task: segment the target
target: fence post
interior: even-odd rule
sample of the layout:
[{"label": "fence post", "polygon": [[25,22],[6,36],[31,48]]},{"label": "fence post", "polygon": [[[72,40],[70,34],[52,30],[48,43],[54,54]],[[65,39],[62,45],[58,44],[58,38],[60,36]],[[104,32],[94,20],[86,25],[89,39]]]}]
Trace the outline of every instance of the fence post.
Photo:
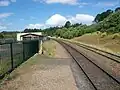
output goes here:
[{"label": "fence post", "polygon": [[43,54],[43,41],[41,40],[40,44],[40,48],[38,52],[40,53],[38,54]]},{"label": "fence post", "polygon": [[13,47],[12,43],[10,43],[10,47],[11,57],[11,68],[13,69],[14,68],[13,61]]},{"label": "fence post", "polygon": [[24,41],[22,42],[23,46],[23,61],[25,61],[25,50],[24,45]]}]

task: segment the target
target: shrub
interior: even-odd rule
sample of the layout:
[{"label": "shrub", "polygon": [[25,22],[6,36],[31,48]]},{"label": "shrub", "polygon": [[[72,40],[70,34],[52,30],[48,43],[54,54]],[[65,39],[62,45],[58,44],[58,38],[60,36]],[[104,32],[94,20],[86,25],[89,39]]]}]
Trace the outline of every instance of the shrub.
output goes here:
[{"label": "shrub", "polygon": [[107,34],[106,32],[101,34],[101,38],[103,38],[108,35]]},{"label": "shrub", "polygon": [[120,34],[117,33],[113,35],[112,39],[115,39],[120,38]]},{"label": "shrub", "polygon": [[0,38],[4,38],[4,34],[0,33]]},{"label": "shrub", "polygon": [[96,32],[98,35],[102,33],[99,31]]}]

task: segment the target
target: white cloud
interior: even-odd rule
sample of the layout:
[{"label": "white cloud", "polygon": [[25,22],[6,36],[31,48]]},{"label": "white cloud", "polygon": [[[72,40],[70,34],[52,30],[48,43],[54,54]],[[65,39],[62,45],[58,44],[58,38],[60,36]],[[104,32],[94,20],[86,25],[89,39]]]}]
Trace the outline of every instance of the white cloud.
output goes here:
[{"label": "white cloud", "polygon": [[53,4],[57,3],[71,5],[78,5],[79,7],[79,8],[89,5],[90,3],[83,2],[79,2],[79,0],[32,0],[35,2],[45,3],[49,4]]},{"label": "white cloud", "polygon": [[12,15],[14,13],[0,13],[0,19],[5,18]]},{"label": "white cloud", "polygon": [[12,2],[16,2],[16,0],[0,0],[0,6],[7,6]]},{"label": "white cloud", "polygon": [[8,0],[0,0],[0,6],[8,6],[10,3]]},{"label": "white cloud", "polygon": [[85,6],[90,5],[90,3],[82,2],[78,4],[80,5],[77,7],[81,8]]},{"label": "white cloud", "polygon": [[64,25],[67,20],[65,17],[59,14],[56,14],[52,16],[46,21],[46,25],[53,26],[60,26]]},{"label": "white cloud", "polygon": [[13,26],[13,23],[10,23],[0,22],[0,30],[6,30],[10,27],[11,27],[12,24]]},{"label": "white cloud", "polygon": [[30,25],[26,26],[26,28],[35,29],[33,28],[39,29],[40,28],[44,28],[45,25],[43,24],[28,24]]},{"label": "white cloud", "polygon": [[46,3],[50,4],[53,3],[58,3],[65,4],[74,5],[78,4],[77,0],[46,0]]},{"label": "white cloud", "polygon": [[0,25],[0,30],[4,30],[8,28],[5,26]]},{"label": "white cloud", "polygon": [[21,17],[20,21],[24,21],[23,17],[22,19]]},{"label": "white cloud", "polygon": [[44,0],[32,0],[35,2],[40,2],[41,3],[46,1]]},{"label": "white cloud", "polygon": [[94,5],[97,6],[102,7],[100,6],[104,7],[102,6],[110,7],[115,6],[119,4],[119,1],[113,2],[115,1],[111,2],[99,2],[96,4]]},{"label": "white cloud", "polygon": [[76,14],[76,16],[72,16],[67,19],[73,24],[78,23],[89,24],[87,25],[92,24],[92,20],[93,21],[95,17],[92,16],[87,14]]},{"label": "white cloud", "polygon": [[38,18],[31,16],[30,15],[30,19],[35,20]]},{"label": "white cloud", "polygon": [[39,0],[32,0],[36,2],[38,1],[40,2],[44,2],[48,4],[57,3],[66,4],[73,5],[77,5],[78,4],[78,0],[41,0],[43,1]]},{"label": "white cloud", "polygon": [[11,0],[11,2],[16,2],[16,0]]},{"label": "white cloud", "polygon": [[6,30],[10,25],[11,27],[12,23],[7,23],[3,22],[7,19],[4,18],[8,18],[7,17],[12,15],[14,13],[0,13],[0,30]]},{"label": "white cloud", "polygon": [[13,25],[13,23],[8,23],[7,26],[9,26]]},{"label": "white cloud", "polygon": [[79,23],[88,24],[92,24],[92,20],[93,21],[95,17],[92,16],[87,14],[76,14],[76,16],[73,16],[65,17],[59,14],[56,14],[52,16],[46,21],[46,25],[53,26],[61,26],[65,25],[66,21],[70,21],[72,24]]},{"label": "white cloud", "polygon": [[25,27],[28,28],[32,28],[30,29],[38,28],[45,29],[43,28],[58,26],[64,26],[67,20],[68,21],[69,21],[73,24],[77,23],[81,23],[89,25],[92,24],[92,20],[93,21],[95,17],[92,16],[87,14],[77,14],[74,16],[69,16],[65,17],[59,14],[56,14],[52,16],[47,20],[46,21],[46,22],[42,24],[30,24],[27,26]]}]

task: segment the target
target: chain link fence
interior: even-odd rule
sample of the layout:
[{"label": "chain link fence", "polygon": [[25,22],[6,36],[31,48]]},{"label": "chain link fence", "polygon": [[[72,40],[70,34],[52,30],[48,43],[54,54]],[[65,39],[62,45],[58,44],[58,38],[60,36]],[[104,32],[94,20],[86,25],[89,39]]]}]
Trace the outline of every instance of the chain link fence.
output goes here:
[{"label": "chain link fence", "polygon": [[35,54],[39,52],[39,40],[32,40],[30,41],[15,42],[7,43],[0,43],[0,78],[2,79],[5,75],[6,74],[11,72],[12,71],[18,66],[27,60]]}]

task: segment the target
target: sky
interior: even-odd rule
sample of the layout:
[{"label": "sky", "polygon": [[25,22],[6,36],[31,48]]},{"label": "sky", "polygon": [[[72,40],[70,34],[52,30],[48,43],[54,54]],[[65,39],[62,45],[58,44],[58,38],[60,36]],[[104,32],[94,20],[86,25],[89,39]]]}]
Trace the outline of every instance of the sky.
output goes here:
[{"label": "sky", "polygon": [[55,26],[62,26],[64,25],[66,21],[70,21],[72,24],[77,23],[81,23],[89,25],[93,23],[92,22],[97,14],[109,9],[115,10],[114,9],[120,6],[120,0],[0,0],[0,31],[20,31],[25,29],[26,28],[32,28],[30,29],[36,28],[40,28],[42,29]]}]

